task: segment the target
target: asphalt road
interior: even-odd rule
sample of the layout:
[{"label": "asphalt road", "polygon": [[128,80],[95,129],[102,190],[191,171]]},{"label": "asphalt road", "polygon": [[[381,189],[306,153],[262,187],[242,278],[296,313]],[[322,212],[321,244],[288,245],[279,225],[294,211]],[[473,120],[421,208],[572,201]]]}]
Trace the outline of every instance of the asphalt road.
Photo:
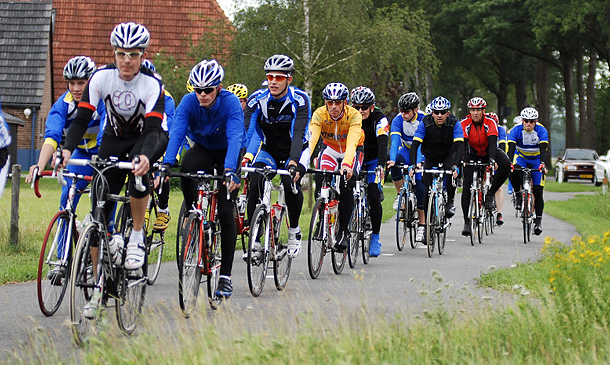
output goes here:
[{"label": "asphalt road", "polygon": [[[445,253],[428,259],[425,246],[413,249],[407,244],[402,252],[398,251],[395,242],[395,228],[393,219],[383,224],[381,230],[382,254],[365,266],[360,259],[354,271],[347,265],[341,275],[334,275],[329,255],[325,257],[323,268],[318,279],[312,280],[308,275],[306,245],[298,258],[294,260],[290,278],[286,289],[280,293],[275,289],[271,269],[262,295],[256,299],[251,296],[248,288],[245,263],[241,260],[241,251],[236,254],[233,273],[234,293],[229,302],[222,305],[242,312],[268,306],[277,306],[279,302],[293,313],[319,310],[331,314],[340,310],[354,309],[364,304],[372,311],[384,311],[389,314],[405,314],[420,311],[424,300],[419,292],[439,284],[434,279],[432,273],[437,272],[446,281],[442,284],[462,291],[465,287],[474,297],[493,296],[497,295],[476,287],[476,279],[492,267],[508,267],[516,263],[537,259],[546,235],[567,243],[576,233],[573,226],[547,215],[543,219],[543,235],[532,237],[532,241],[526,245],[522,243],[522,228],[507,197],[505,204],[505,224],[496,230],[494,235],[485,237],[483,244],[471,246],[468,237],[460,236],[463,223],[458,195],[456,199],[457,213],[448,232]],[[0,362],[6,359],[8,354],[29,346],[34,333],[47,334],[58,351],[70,357],[80,351],[74,344],[67,323],[69,316],[67,298],[55,316],[48,318],[43,316],[38,307],[35,282],[0,286]],[[177,290],[177,271],[175,263],[168,263],[163,266],[156,284],[148,288],[145,306],[149,309],[163,303],[171,311],[179,312]],[[544,192],[546,200],[560,200],[569,198],[568,194]],[[212,317],[216,313],[204,304],[199,310],[209,312]],[[200,302],[205,302],[205,285],[200,292]],[[178,315],[173,317],[177,321],[188,321]]]}]

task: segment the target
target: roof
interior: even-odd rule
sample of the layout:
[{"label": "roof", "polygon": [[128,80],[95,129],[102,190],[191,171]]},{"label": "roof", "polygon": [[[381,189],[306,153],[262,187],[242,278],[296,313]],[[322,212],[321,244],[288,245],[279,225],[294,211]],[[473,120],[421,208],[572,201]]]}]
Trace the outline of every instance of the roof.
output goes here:
[{"label": "roof", "polygon": [[48,1],[24,2],[20,1],[10,2],[0,2],[0,55],[0,94],[4,105],[41,105],[44,88],[46,59],[51,35],[52,15],[52,2]]},{"label": "roof", "polygon": [[54,0],[53,5],[56,10],[55,29],[53,37],[53,52],[54,98],[59,97],[66,89],[66,84],[63,80],[62,71],[65,64],[70,58],[79,55],[90,56],[98,66],[114,61],[110,42],[110,34],[118,23],[131,21],[145,25],[151,34],[151,43],[147,50],[148,58],[154,58],[154,54],[164,50],[180,61],[191,49],[184,43],[184,38],[193,34],[200,38],[213,27],[223,26],[229,28],[231,24],[216,0],[184,0],[178,1],[156,0],[140,0],[136,1],[114,0],[85,1],[80,0]]}]

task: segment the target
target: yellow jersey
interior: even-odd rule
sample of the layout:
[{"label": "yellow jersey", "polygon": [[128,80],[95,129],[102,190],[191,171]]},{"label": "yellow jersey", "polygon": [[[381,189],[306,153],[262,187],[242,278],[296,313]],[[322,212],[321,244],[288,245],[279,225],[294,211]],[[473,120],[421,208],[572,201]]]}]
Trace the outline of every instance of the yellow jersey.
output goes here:
[{"label": "yellow jersey", "polygon": [[362,117],[361,113],[351,106],[346,105],[342,117],[336,121],[331,118],[325,105],[316,109],[312,116],[309,127],[310,134],[309,144],[310,150],[313,151],[321,135],[324,144],[336,151],[340,153],[344,153],[343,164],[352,166],[357,146],[363,145],[365,136],[362,130]]}]

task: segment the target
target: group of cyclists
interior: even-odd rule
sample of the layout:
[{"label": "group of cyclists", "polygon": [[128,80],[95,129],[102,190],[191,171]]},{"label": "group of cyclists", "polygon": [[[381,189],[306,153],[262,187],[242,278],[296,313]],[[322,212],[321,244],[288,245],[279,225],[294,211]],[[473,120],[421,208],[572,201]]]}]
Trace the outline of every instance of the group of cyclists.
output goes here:
[{"label": "group of cyclists", "polygon": [[[425,242],[424,224],[431,177],[418,171],[441,166],[451,170],[454,179],[462,174],[466,186],[472,181],[472,168],[461,168],[463,161],[474,159],[485,161],[495,172],[493,184],[485,200],[486,206],[493,207],[511,171],[511,163],[532,168],[536,213],[535,234],[542,233],[541,220],[544,201],[542,197],[548,141],[546,129],[537,122],[538,114],[534,107],[521,110],[523,122],[506,134],[493,113],[486,113],[486,101],[477,96],[468,102],[469,115],[461,121],[451,113],[451,103],[441,95],[433,99],[427,113],[420,110],[420,100],[416,92],[405,93],[398,101],[399,114],[390,123],[375,101],[375,95],[369,87],[359,86],[350,91],[344,83],[330,82],[323,90],[324,105],[312,111],[310,97],[302,90],[293,86],[294,62],[289,56],[279,54],[269,57],[263,67],[267,86],[249,95],[245,85],[236,84],[223,89],[224,70],[217,60],[202,60],[190,70],[186,93],[177,107],[146,55],[151,35],[143,24],[119,23],[112,32],[110,39],[114,52],[114,62],[98,68],[89,57],[79,56],[69,60],[62,72],[69,88],[53,106],[46,123],[44,144],[37,164],[32,166],[27,179],[32,180],[35,167],[42,171],[63,140],[61,167],[71,158],[90,159],[94,154],[104,159],[114,156],[121,161],[133,161],[135,167],[129,174],[124,170],[110,170],[107,174],[110,194],[120,194],[127,178],[134,226],[128,237],[113,236],[109,246],[112,255],[124,245],[126,250],[125,269],[139,269],[145,260],[145,239],[142,231],[149,195],[149,170],[153,162],[161,160],[167,171],[175,165],[182,149],[186,149],[180,161],[180,172],[215,171],[226,175],[226,183],[218,185],[218,214],[220,219],[222,258],[217,295],[228,298],[233,292],[231,277],[237,233],[233,209],[241,182],[240,166],[286,168],[291,175],[281,177],[289,216],[288,255],[295,259],[301,250],[302,233],[298,223],[304,201],[300,183],[312,161],[317,169],[340,171],[344,183],[340,183],[339,224],[335,249],[347,250],[350,238],[349,225],[354,202],[351,193],[360,171],[369,171],[367,192],[372,226],[370,256],[375,257],[381,254],[380,234],[383,192],[374,181],[384,178],[388,167],[395,187],[399,192],[405,179],[414,179],[418,213],[417,241]],[[248,178],[250,185],[247,206],[248,217],[252,214],[261,195],[263,175],[251,172]],[[196,197],[196,181],[182,177],[181,184],[185,207],[190,208]],[[161,201],[154,228],[164,230],[170,220],[166,195]],[[446,217],[454,216],[455,185],[447,183]],[[470,191],[465,187],[461,197],[465,220],[463,235],[471,235],[467,214]],[[84,311],[92,315],[100,304],[100,294],[95,292]],[[113,232],[114,204],[104,207],[109,232]],[[519,171],[510,177],[515,195],[522,189]],[[69,169],[85,175],[92,174],[91,168],[68,165]],[[134,189],[134,177],[142,177],[144,190]],[[60,208],[66,205],[67,191],[64,187],[60,201]],[[49,275],[60,276],[66,273],[51,270]],[[502,214],[497,215],[497,225],[503,224]],[[410,166],[407,177],[400,166]],[[323,143],[314,157],[319,139]],[[159,184],[168,184],[162,177]]]}]

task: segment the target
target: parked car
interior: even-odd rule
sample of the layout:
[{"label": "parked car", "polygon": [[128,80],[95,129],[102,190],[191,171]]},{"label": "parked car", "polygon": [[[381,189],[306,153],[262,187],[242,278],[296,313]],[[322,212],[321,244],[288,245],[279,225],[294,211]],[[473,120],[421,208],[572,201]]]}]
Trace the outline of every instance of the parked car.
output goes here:
[{"label": "parked car", "polygon": [[[557,183],[561,183],[570,179],[584,179],[589,180],[596,185],[601,183],[604,177],[602,169],[598,164],[599,157],[596,151],[591,149],[583,149],[568,148],[564,152],[557,160],[555,171],[555,175]],[[602,173],[598,176],[598,169]]]},{"label": "parked car", "polygon": [[599,160],[597,161],[596,176],[596,185],[601,185],[604,178],[610,178],[610,150],[608,150],[606,154],[599,157]]}]

